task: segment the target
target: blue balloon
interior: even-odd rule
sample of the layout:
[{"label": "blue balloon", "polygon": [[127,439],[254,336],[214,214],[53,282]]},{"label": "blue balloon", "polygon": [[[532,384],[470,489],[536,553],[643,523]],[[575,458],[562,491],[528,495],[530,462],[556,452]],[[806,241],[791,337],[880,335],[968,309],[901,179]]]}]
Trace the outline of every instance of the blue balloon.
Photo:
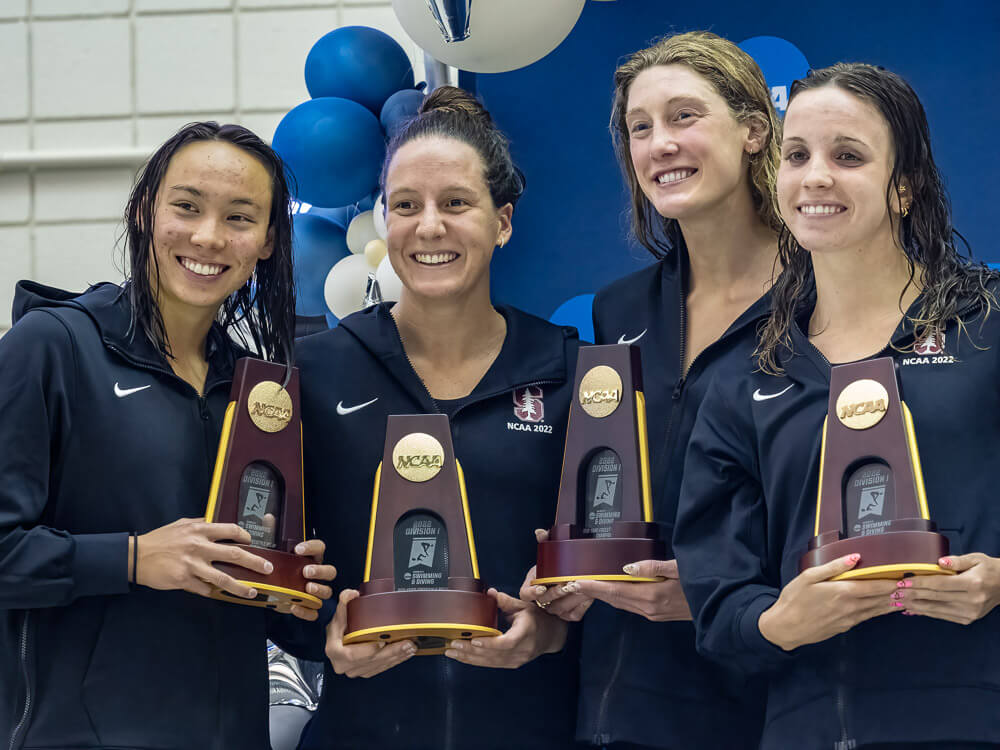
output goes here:
[{"label": "blue balloon", "polygon": [[311,213],[297,214],[293,217],[293,276],[296,293],[296,314],[304,316],[323,316],[327,311],[324,295],[324,285],[330,269],[340,260],[350,254],[346,240],[346,233],[344,229],[328,219]]},{"label": "blue balloon", "polygon": [[582,341],[593,342],[594,336],[592,313],[592,306],[595,295],[590,293],[576,296],[566,301],[553,312],[549,319],[553,324],[572,326],[576,328]]},{"label": "blue balloon", "polygon": [[328,327],[331,329],[337,326],[339,319],[331,312],[327,311],[325,315]]},{"label": "blue balloon", "polygon": [[363,26],[348,26],[331,31],[318,40],[309,52],[305,67],[305,82],[311,97],[341,97],[360,103],[377,115],[385,102],[395,91],[414,87],[414,77],[411,63],[403,48],[390,36],[379,30]]},{"label": "blue balloon", "polygon": [[416,115],[424,99],[424,92],[414,89],[407,89],[395,93],[387,99],[381,110],[380,121],[389,139],[393,138],[398,130],[410,119]]},{"label": "blue balloon", "polygon": [[377,186],[379,172],[385,155],[385,143],[381,128],[374,115],[356,102],[340,98],[319,98],[300,104],[286,114],[277,127],[272,145],[282,158],[290,173],[295,197],[316,206],[337,207],[357,202],[368,196]]}]

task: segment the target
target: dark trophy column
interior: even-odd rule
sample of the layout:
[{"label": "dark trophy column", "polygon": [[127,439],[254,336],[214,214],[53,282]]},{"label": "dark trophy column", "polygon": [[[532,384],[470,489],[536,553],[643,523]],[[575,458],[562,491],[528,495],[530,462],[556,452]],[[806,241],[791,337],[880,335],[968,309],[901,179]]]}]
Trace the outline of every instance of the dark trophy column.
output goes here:
[{"label": "dark trophy column", "polygon": [[575,386],[576,397],[570,410],[555,526],[550,529],[548,540],[539,544],[535,584],[551,584],[580,579],[627,581],[633,582],[659,580],[626,575],[622,566],[644,559],[667,559],[666,544],[661,540],[658,526],[653,522],[649,463],[639,347],[624,344],[584,347],[579,350]]},{"label": "dark trophy column", "polygon": [[421,654],[443,654],[449,640],[498,635],[496,606],[480,578],[463,475],[454,454],[448,417],[442,414],[388,416],[383,460],[376,471],[372,514],[363,584],[359,588],[361,596],[347,604],[347,631],[342,641],[346,644],[379,640],[389,642],[412,638]]},{"label": "dark trophy column", "polygon": [[245,357],[237,362],[229,404],[225,417],[205,519],[210,522],[236,523],[249,532],[252,540],[251,545],[238,545],[274,564],[271,575],[258,574],[243,567],[217,562],[215,566],[259,592],[256,600],[247,600],[217,589],[212,596],[226,601],[264,607],[287,613],[293,604],[319,609],[323,601],[305,591],[307,581],[302,574],[303,567],[312,561],[294,554],[294,547],[305,538],[302,473],[302,442],[298,371],[295,367],[285,388],[280,383],[286,376],[285,366]]},{"label": "dark trophy column", "polygon": [[836,579],[872,578],[897,579],[905,576],[951,573],[937,565],[937,560],[949,552],[948,540],[937,531],[929,516],[912,418],[900,396],[893,358],[887,357],[834,367],[831,372],[829,408],[824,428],[815,535],[800,562],[800,569],[818,566],[854,552],[862,555],[857,565]]}]

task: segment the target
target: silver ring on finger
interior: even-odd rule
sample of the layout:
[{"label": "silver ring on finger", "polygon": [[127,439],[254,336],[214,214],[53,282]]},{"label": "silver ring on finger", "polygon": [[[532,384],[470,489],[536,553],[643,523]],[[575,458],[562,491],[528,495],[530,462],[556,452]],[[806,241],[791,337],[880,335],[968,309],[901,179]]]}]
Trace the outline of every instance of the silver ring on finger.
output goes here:
[{"label": "silver ring on finger", "polygon": [[551,602],[544,602],[544,603],[537,600],[536,599],[534,603],[535,603],[537,607],[544,610],[550,603]]}]

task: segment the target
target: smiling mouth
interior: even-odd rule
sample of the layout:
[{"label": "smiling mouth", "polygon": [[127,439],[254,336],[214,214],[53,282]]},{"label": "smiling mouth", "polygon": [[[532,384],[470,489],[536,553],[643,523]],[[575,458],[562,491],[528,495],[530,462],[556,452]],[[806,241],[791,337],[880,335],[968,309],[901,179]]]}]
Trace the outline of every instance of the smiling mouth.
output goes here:
[{"label": "smiling mouth", "polygon": [[412,256],[420,265],[440,265],[449,263],[458,258],[458,254],[453,252],[444,252],[431,254],[427,253],[419,253]]},{"label": "smiling mouth", "polygon": [[835,215],[846,211],[846,207],[834,204],[823,204],[821,205],[803,205],[798,207],[797,210],[801,214],[809,216],[826,216]]},{"label": "smiling mouth", "polygon": [[684,168],[670,171],[660,175],[656,178],[656,182],[661,185],[667,185],[686,179],[695,174],[698,170],[691,168]]},{"label": "smiling mouth", "polygon": [[178,257],[179,263],[187,270],[198,276],[209,278],[220,276],[229,266],[216,264],[204,264],[185,257]]}]

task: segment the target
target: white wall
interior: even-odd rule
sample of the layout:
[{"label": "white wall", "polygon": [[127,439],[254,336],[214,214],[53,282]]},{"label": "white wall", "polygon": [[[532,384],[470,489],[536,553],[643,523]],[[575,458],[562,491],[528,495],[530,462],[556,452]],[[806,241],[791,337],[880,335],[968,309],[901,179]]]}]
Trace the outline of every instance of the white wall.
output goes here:
[{"label": "white wall", "polygon": [[4,168],[4,155],[71,150],[137,148],[151,150],[187,121],[210,119],[243,124],[269,141],[284,112],[308,98],[303,77],[304,60],[312,44],[329,30],[348,25],[370,25],[394,36],[409,53],[419,82],[423,75],[422,53],[404,33],[386,0],[0,0],[0,332],[9,327],[13,284],[22,277],[78,291],[99,280],[121,280],[115,245],[121,230],[120,217],[136,170],[126,166],[79,169]]}]

